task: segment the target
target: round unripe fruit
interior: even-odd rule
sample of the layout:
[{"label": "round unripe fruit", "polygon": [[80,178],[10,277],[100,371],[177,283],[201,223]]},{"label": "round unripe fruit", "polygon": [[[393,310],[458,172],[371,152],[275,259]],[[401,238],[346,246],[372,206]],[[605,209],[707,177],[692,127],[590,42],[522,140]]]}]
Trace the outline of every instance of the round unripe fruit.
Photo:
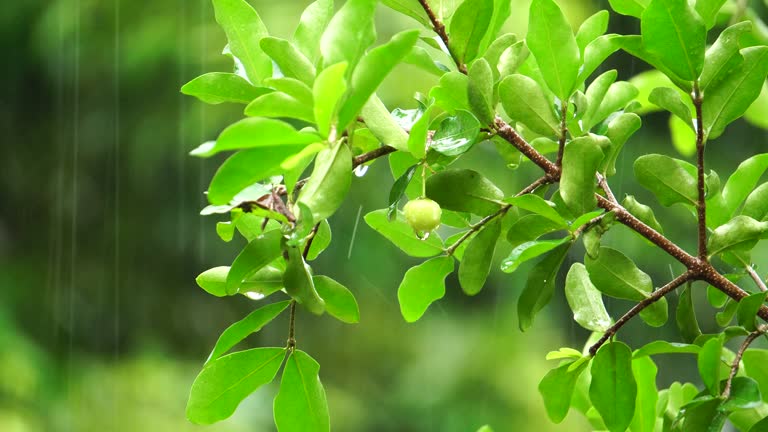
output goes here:
[{"label": "round unripe fruit", "polygon": [[406,220],[411,227],[416,231],[423,232],[429,232],[437,228],[440,224],[442,211],[438,203],[428,198],[420,198],[408,202],[403,208]]}]

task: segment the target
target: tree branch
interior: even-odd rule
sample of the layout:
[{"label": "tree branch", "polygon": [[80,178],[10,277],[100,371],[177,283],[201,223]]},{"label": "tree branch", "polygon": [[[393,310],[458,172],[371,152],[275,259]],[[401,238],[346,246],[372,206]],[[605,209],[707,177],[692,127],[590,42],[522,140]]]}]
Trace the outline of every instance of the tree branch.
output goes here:
[{"label": "tree branch", "polygon": [[694,273],[690,271],[686,271],[663,287],[655,291],[647,298],[637,304],[621,317],[612,325],[596,343],[589,348],[590,355],[594,356],[598,349],[631,319],[643,310],[683,284],[689,281],[694,277]]},{"label": "tree branch", "polygon": [[494,123],[497,134],[510,143],[529,159],[542,169],[555,181],[559,180],[560,174],[560,169],[548,159],[536,150],[509,125],[497,116]]},{"label": "tree branch", "polygon": [[750,345],[760,336],[768,332],[768,325],[762,325],[756,330],[750,333],[743,342],[737,352],[731,367],[729,376],[724,387],[721,397],[726,401],[730,396],[732,386],[732,382],[738,372],[743,355]]},{"label": "tree branch", "polygon": [[568,104],[566,100],[563,105],[561,112],[560,135],[558,145],[558,151],[556,160],[555,165],[558,167],[562,167],[562,163],[568,130],[567,125],[567,114]]},{"label": "tree branch", "polygon": [[440,38],[448,51],[449,54],[455,63],[459,71],[465,75],[467,72],[466,65],[464,65],[452,51],[449,42],[449,37],[446,31],[445,25],[439,20],[432,10],[427,0],[419,0],[419,2],[429,18],[435,32]]},{"label": "tree branch", "polygon": [[[485,225],[497,217],[506,214],[512,206],[508,204],[503,206],[496,212],[482,219],[475,224],[444,252],[448,255],[453,255],[456,249],[474,233],[480,230]],[[533,192],[540,186],[554,182],[549,176],[545,175],[524,188],[517,194],[515,196],[521,196]]]},{"label": "tree branch", "polygon": [[694,82],[693,98],[693,102],[696,112],[696,139],[697,161],[697,182],[698,196],[697,201],[698,231],[698,256],[700,260],[707,261],[707,244],[706,211],[704,161],[705,146],[703,125],[702,108],[702,96],[697,82]]},{"label": "tree branch", "polygon": [[745,267],[747,272],[761,291],[768,291],[768,288],[765,283],[757,273],[752,267],[751,265],[746,265]]},{"label": "tree branch", "polygon": [[397,151],[397,149],[387,145],[385,145],[370,151],[362,154],[353,158],[353,168],[355,168],[370,161]]}]

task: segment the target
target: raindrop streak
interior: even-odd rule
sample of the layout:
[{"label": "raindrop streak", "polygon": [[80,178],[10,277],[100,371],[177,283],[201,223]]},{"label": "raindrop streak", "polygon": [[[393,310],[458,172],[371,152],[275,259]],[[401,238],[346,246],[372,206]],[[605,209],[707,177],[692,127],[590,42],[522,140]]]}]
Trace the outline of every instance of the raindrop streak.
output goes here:
[{"label": "raindrop streak", "polygon": [[368,172],[369,166],[367,165],[358,165],[354,170],[355,175],[358,177],[363,177]]},{"label": "raindrop streak", "polygon": [[[113,249],[113,308],[112,312],[113,318],[113,359],[116,363],[120,357],[120,306],[121,302],[120,285],[120,188],[120,118],[121,114],[120,105],[120,0],[114,0],[114,21],[113,74],[114,133],[113,166],[114,187],[113,194]],[[120,417],[120,400],[118,391],[113,390],[112,401],[112,412],[113,426],[117,428]]]},{"label": "raindrop streak", "polygon": [[72,385],[74,368],[73,357],[74,346],[75,314],[74,306],[76,285],[77,245],[78,199],[79,142],[80,138],[79,122],[80,110],[80,45],[81,41],[80,0],[75,0],[75,30],[73,59],[74,69],[73,73],[74,95],[72,114],[73,131],[72,136],[71,183],[71,210],[72,208],[70,231],[70,272],[67,327],[68,333],[66,393],[71,408],[75,408],[72,399],[76,396]]},{"label": "raindrop streak", "polygon": [[351,257],[353,247],[359,222],[360,219],[363,206],[361,205],[360,205],[356,216],[352,234],[348,251],[347,259],[349,260]]}]

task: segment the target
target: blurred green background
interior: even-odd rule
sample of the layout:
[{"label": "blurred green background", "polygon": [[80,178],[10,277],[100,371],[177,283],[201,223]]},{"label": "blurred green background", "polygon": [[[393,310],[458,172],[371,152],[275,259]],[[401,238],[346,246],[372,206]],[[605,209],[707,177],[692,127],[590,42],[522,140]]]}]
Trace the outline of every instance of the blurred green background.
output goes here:
[{"label": "blurred green background", "polygon": [[[0,69],[0,344],[0,431],[270,431],[274,386],[257,391],[228,421],[209,427],[191,426],[184,417],[187,391],[220,332],[258,306],[247,298],[214,299],[196,286],[194,277],[207,268],[230,263],[243,243],[225,244],[215,236],[215,218],[197,215],[205,203],[203,192],[220,159],[204,160],[189,157],[187,152],[241,117],[241,106],[209,106],[179,93],[180,85],[205,72],[231,70],[230,60],[220,54],[226,38],[217,27],[209,0],[162,0],[148,3],[117,0],[31,0],[4,2],[0,19],[3,65]],[[360,215],[385,206],[391,180],[386,163],[378,163],[354,183],[350,198],[331,223],[335,241],[317,262],[316,272],[329,274],[351,288],[360,300],[361,324],[348,326],[327,317],[298,315],[298,344],[320,362],[335,431],[473,431],[486,422],[498,431],[586,431],[586,423],[573,412],[562,426],[549,425],[536,386],[551,365],[543,359],[546,352],[567,345],[580,348],[587,336],[572,320],[562,295],[540,316],[531,332],[518,331],[514,307],[529,266],[511,276],[494,271],[484,292],[472,299],[461,294],[453,275],[449,280],[448,295],[415,324],[405,325],[396,303],[396,288],[405,270],[415,263],[360,221]],[[645,117],[646,129],[628,143],[612,185],[616,194],[635,193],[641,202],[655,205],[651,195],[634,184],[630,166],[638,154],[654,151],[673,155],[664,114]],[[744,157],[765,149],[766,133],[740,122],[710,148],[707,162],[725,178]],[[661,285],[681,269],[672,260],[621,227],[608,236]],[[508,170],[490,147],[479,146],[458,164],[478,168],[511,195],[536,177],[531,166]],[[388,79],[380,93],[389,107],[414,107],[413,93],[428,90],[435,78],[404,64]],[[252,1],[273,34],[289,36],[308,0]],[[691,250],[694,226],[683,208],[656,210],[670,237]],[[621,334],[635,345],[659,337],[678,338],[673,322],[658,330],[634,322]],[[686,360],[661,358],[660,385],[697,378]],[[284,344],[286,321],[278,321],[247,341],[247,347]],[[378,28],[381,40],[414,23],[380,6]],[[575,26],[607,1],[560,1]],[[648,67],[618,53],[602,69],[618,68],[624,80]],[[528,2],[515,0],[508,30],[524,36]],[[637,20],[612,14],[610,32],[639,33]],[[715,329],[710,310],[699,297],[704,315],[700,317],[704,331]],[[631,305],[618,300],[607,305],[616,317]],[[768,261],[768,250],[762,248],[755,254],[757,263]],[[569,260],[582,256],[574,249]]]}]

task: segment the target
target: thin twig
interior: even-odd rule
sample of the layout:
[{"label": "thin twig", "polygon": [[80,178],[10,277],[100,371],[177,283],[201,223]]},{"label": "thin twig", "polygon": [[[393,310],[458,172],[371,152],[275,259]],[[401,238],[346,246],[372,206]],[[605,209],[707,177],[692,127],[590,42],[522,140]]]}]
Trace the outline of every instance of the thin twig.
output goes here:
[{"label": "thin twig", "polygon": [[748,265],[745,267],[747,272],[761,291],[768,291],[768,288],[765,283],[757,273],[751,266],[752,265]]},{"label": "thin twig", "polygon": [[289,327],[289,333],[287,341],[287,350],[292,351],[296,348],[295,329],[296,301],[297,300],[292,300],[290,304]]},{"label": "thin twig", "polygon": [[561,110],[561,114],[560,135],[558,145],[558,151],[556,160],[555,165],[558,167],[562,167],[562,163],[568,130],[567,125],[567,113],[568,105],[567,101],[565,101]]},{"label": "thin twig", "polygon": [[397,149],[387,145],[378,148],[362,154],[353,158],[353,169],[363,164],[378,158],[389,154],[397,151]]},{"label": "thin twig", "polygon": [[454,254],[457,248],[465,241],[474,233],[480,230],[481,228],[494,219],[507,213],[512,206],[508,204],[503,206],[496,212],[483,218],[475,224],[467,231],[455,242],[449,247],[445,251],[446,255],[450,256]]},{"label": "thin twig", "polygon": [[449,54],[455,63],[460,72],[466,74],[467,72],[466,66],[461,61],[454,53],[451,48],[449,42],[449,38],[445,26],[437,17],[432,10],[427,0],[419,0],[419,2],[429,18],[435,32],[440,38],[448,51]]},{"label": "thin twig", "polygon": [[530,160],[541,168],[554,180],[559,180],[560,176],[560,168],[540,153],[515,131],[510,125],[503,121],[500,117],[496,117],[494,126],[497,134],[511,144]]},{"label": "thin twig", "polygon": [[[474,233],[478,231],[488,223],[497,217],[502,216],[508,212],[512,205],[507,204],[503,206],[496,212],[482,219],[475,224],[449,247],[444,251],[448,256],[453,255],[458,247]],[[534,192],[540,186],[554,182],[549,176],[545,175],[524,188],[517,194],[515,196],[520,196]]]},{"label": "thin twig", "polygon": [[705,173],[704,158],[705,148],[703,124],[702,110],[703,98],[697,82],[694,82],[693,101],[696,112],[696,139],[697,161],[697,185],[698,195],[697,199],[698,233],[698,258],[703,261],[707,261],[707,245],[706,210],[705,187]]},{"label": "thin twig", "polygon": [[615,203],[619,203],[618,202],[610,187],[607,182],[607,178],[598,172],[596,175],[598,180],[598,185],[604,192],[609,200]]},{"label": "thin twig", "polygon": [[721,395],[722,399],[729,399],[732,387],[732,382],[738,372],[743,355],[750,345],[752,343],[760,336],[768,332],[768,325],[763,325],[748,335],[739,348],[732,364],[729,375]]},{"label": "thin twig", "polygon": [[627,322],[646,308],[660,299],[665,295],[692,279],[694,275],[691,271],[687,271],[656,291],[655,291],[647,298],[637,304],[615,322],[594,345],[589,348],[590,355],[594,356],[597,351],[604,343],[618,332]]}]

